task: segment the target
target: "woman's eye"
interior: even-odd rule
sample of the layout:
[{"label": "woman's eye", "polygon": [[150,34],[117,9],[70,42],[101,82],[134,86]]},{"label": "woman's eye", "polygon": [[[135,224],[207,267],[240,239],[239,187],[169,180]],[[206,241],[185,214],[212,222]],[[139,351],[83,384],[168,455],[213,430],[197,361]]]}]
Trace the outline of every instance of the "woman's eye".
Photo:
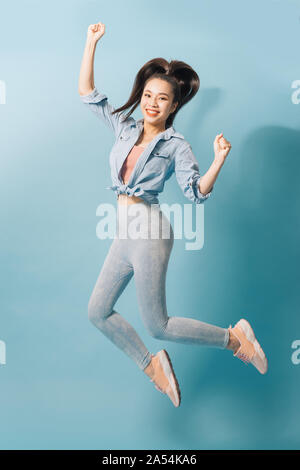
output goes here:
[{"label": "woman's eye", "polygon": [[[147,92],[144,96],[149,97],[150,96]],[[166,100],[166,98],[164,97],[162,97],[159,99]]]}]

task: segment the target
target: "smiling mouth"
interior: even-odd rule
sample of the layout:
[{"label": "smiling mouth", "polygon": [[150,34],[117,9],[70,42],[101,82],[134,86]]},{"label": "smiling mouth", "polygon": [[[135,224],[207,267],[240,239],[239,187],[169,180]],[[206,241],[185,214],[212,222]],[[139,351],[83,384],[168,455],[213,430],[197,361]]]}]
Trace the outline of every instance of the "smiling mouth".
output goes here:
[{"label": "smiling mouth", "polygon": [[159,114],[159,112],[157,111],[153,111],[146,109],[146,113],[150,116],[155,116]]}]

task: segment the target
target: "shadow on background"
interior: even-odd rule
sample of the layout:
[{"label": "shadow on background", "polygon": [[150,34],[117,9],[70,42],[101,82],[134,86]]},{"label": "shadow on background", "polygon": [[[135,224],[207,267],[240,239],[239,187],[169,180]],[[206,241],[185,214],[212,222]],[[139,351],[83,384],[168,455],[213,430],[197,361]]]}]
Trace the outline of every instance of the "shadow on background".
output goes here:
[{"label": "shadow on background", "polygon": [[[238,182],[228,187],[226,180],[219,189],[216,184],[215,214],[209,218],[206,236],[209,240],[203,252],[192,253],[196,264],[200,262],[200,269],[204,269],[211,287],[211,292],[203,292],[199,284],[199,308],[193,318],[226,327],[244,317],[250,322],[269,360],[269,370],[264,377],[251,365],[245,365],[230,352],[212,348],[181,345],[176,346],[173,363],[182,393],[182,406],[177,411],[181,417],[180,430],[176,425],[176,417],[170,409],[165,422],[165,431],[180,439],[184,449],[185,441],[189,449],[230,448],[265,448],[299,448],[299,422],[295,414],[300,368],[291,362],[292,341],[300,338],[298,268],[300,259],[299,236],[299,216],[300,190],[298,182],[300,167],[299,153],[300,145],[300,131],[274,126],[259,128],[249,135],[235,152],[238,159]],[[202,298],[215,295],[220,317],[213,309],[210,317],[203,317]],[[172,351],[171,342],[163,346]],[[209,262],[214,256],[218,262]],[[171,298],[173,294],[170,290],[167,297]]]}]

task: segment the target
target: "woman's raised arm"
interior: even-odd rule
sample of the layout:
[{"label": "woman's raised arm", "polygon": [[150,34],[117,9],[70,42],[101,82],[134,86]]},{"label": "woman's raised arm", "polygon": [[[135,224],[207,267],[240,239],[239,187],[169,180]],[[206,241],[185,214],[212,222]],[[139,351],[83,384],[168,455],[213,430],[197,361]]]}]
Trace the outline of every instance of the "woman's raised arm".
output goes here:
[{"label": "woman's raised arm", "polygon": [[87,37],[80,70],[78,87],[78,91],[80,95],[86,95],[92,92],[94,88],[94,57],[97,43],[100,38],[104,35],[105,31],[105,24],[98,22],[100,23],[89,25],[87,33]]},{"label": "woman's raised arm", "polygon": [[96,46],[98,41],[105,33],[105,25],[102,23],[97,23],[88,27],[87,39],[81,65],[78,88],[80,99],[91,111],[113,131],[116,137],[119,136],[124,126],[128,125],[129,121],[135,121],[132,116],[125,120],[122,111],[113,114],[115,108],[109,103],[107,95],[97,90],[94,84],[94,58]]}]

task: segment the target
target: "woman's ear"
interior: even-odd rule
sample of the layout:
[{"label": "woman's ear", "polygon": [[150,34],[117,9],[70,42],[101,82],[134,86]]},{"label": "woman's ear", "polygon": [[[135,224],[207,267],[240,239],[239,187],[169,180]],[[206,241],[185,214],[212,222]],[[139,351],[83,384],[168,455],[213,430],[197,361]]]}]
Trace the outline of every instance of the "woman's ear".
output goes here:
[{"label": "woman's ear", "polygon": [[177,102],[173,104],[171,113],[174,113],[178,105],[178,102]]}]

